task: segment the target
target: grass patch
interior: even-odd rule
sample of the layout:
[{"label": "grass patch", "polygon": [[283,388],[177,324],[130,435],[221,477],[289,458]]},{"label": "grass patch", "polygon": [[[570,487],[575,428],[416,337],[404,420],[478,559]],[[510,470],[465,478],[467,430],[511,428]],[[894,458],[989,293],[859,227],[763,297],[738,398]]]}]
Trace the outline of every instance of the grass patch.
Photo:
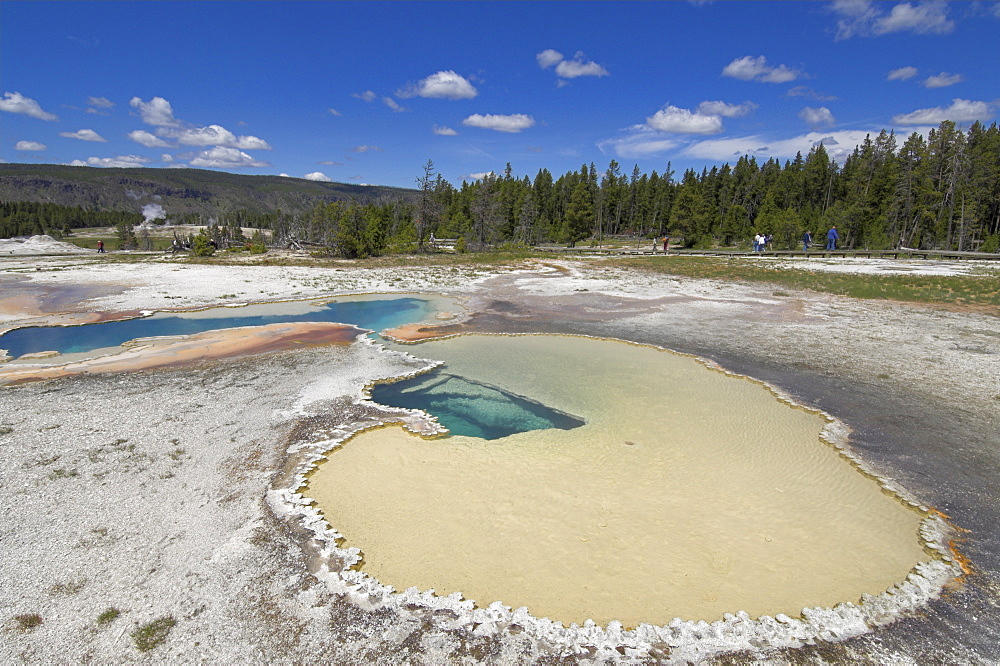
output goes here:
[{"label": "grass patch", "polygon": [[60,479],[70,478],[78,476],[77,470],[73,469],[65,469],[61,468],[55,470],[48,475],[48,479],[52,481]]},{"label": "grass patch", "polygon": [[100,626],[104,626],[109,624],[119,617],[121,612],[118,608],[110,607],[97,616],[96,623]]},{"label": "grass patch", "polygon": [[[98,241],[103,240],[107,250],[107,254],[111,254],[117,250],[119,242],[117,235],[106,235],[104,236],[89,236],[85,237],[69,236],[64,236],[62,240],[82,248],[93,250],[96,255]],[[159,252],[163,252],[172,246],[173,237],[151,236],[150,239],[152,247],[150,251]],[[138,242],[141,247],[143,243],[143,239],[139,237]]]},{"label": "grass patch", "polygon": [[167,637],[170,631],[176,624],[175,619],[171,616],[166,616],[153,621],[139,627],[134,631],[130,635],[137,648],[142,652],[150,651],[163,642]]},{"label": "grass patch", "polygon": [[23,632],[28,632],[32,631],[43,623],[42,617],[38,614],[18,614],[14,619],[19,630]]},{"label": "grass patch", "polygon": [[85,586],[87,581],[83,579],[64,583],[56,583],[48,588],[48,593],[55,595],[74,595],[80,592]]},{"label": "grass patch", "polygon": [[1000,307],[1000,277],[990,276],[863,275],[760,266],[733,259],[714,257],[649,257],[645,258],[617,258],[606,260],[612,265],[640,270],[694,278],[770,284],[774,286],[798,290],[808,290],[865,299],[881,299],[920,303]]},{"label": "grass patch", "polygon": [[0,436],[9,434],[13,432],[13,428],[8,426],[0,426]]},{"label": "grass patch", "polygon": [[[378,268],[443,267],[460,266],[484,268],[507,267],[518,265],[527,259],[544,258],[552,258],[552,254],[528,249],[513,249],[500,251],[459,253],[434,252],[407,254],[391,254],[363,259],[345,259],[336,257],[264,254],[250,264],[254,265],[291,266],[303,266],[325,268]],[[178,257],[175,261],[181,263],[246,266],[249,262],[218,254],[211,257],[196,257],[190,256]]]}]

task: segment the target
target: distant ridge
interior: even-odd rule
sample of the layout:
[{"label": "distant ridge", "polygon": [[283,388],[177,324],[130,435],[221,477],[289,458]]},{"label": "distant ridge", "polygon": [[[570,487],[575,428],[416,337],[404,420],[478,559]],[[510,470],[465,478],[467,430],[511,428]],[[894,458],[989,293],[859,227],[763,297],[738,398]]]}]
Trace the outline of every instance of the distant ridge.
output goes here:
[{"label": "distant ridge", "polygon": [[3,163],[0,167],[0,201],[23,201],[52,203],[102,211],[110,210],[140,212],[145,205],[155,203],[163,207],[168,216],[195,213],[211,218],[227,211],[247,210],[259,213],[282,211],[288,213],[298,213],[310,210],[320,203],[351,199],[365,202],[382,199],[412,198],[417,192],[409,189],[314,181],[283,176],[247,175],[196,169],[136,168],[111,168]]}]

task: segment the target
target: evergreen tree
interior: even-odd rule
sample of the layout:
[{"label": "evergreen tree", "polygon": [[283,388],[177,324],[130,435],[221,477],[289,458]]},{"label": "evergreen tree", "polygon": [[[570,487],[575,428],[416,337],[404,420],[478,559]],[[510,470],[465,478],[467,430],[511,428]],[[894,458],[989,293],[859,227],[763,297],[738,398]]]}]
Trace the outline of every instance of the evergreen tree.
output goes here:
[{"label": "evergreen tree", "polygon": [[587,181],[581,180],[574,186],[563,216],[562,240],[572,247],[579,241],[588,237],[591,233],[594,217],[594,201]]}]

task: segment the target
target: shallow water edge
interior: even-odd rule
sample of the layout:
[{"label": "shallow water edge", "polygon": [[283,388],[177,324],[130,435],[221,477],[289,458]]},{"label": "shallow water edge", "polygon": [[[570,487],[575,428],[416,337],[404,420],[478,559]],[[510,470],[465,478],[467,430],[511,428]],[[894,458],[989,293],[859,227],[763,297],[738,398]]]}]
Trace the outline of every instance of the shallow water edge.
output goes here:
[{"label": "shallow water edge", "polygon": [[[630,631],[614,620],[602,627],[592,622],[568,625],[530,616],[525,608],[513,609],[497,601],[479,609],[456,593],[444,598],[412,587],[401,593],[352,568],[360,559],[358,548],[340,548],[341,534],[331,527],[302,490],[310,473],[325,459],[325,455],[368,427],[356,429],[347,427],[325,440],[313,443],[293,442],[291,449],[296,461],[286,484],[269,492],[268,502],[277,515],[299,522],[310,534],[317,574],[334,593],[345,594],[365,608],[385,607],[447,611],[447,626],[468,625],[481,635],[504,631],[514,624],[559,647],[565,655],[580,654],[593,648],[620,656],[619,648],[638,657],[668,648],[671,659],[702,659],[721,652],[766,647],[797,647],[816,640],[840,640],[866,633],[873,627],[881,626],[937,597],[945,584],[963,573],[948,545],[953,529],[941,515],[919,504],[904,490],[879,477],[847,446],[848,426],[824,414],[828,421],[822,437],[859,471],[878,481],[885,491],[925,514],[918,535],[932,557],[914,567],[906,578],[879,595],[865,595],[859,603],[844,602],[831,608],[804,608],[799,618],[780,614],[755,619],[742,612],[726,613],[721,620],[711,622],[676,619],[664,625],[641,624]],[[399,418],[406,429],[423,436],[434,436],[442,428],[427,415],[404,412]],[[774,387],[758,381],[783,402],[808,410]],[[706,367],[743,378],[709,361],[698,358]],[[401,423],[391,416],[369,428]],[[407,376],[414,376],[437,365],[431,363]],[[370,404],[366,395],[355,402]]]}]

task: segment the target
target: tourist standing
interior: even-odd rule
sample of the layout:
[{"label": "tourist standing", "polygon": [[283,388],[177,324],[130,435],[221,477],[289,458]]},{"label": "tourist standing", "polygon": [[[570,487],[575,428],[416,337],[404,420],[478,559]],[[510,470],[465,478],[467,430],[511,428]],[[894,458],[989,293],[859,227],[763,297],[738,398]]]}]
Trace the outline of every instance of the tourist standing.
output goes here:
[{"label": "tourist standing", "polygon": [[812,242],[812,236],[810,231],[806,230],[803,236],[803,250],[808,253],[810,243]]},{"label": "tourist standing", "polygon": [[826,250],[836,250],[836,244],[839,239],[839,235],[834,224],[830,229],[827,234],[827,239]]},{"label": "tourist standing", "polygon": [[97,252],[100,253],[105,253],[104,241],[103,240],[99,240],[97,244]]}]

